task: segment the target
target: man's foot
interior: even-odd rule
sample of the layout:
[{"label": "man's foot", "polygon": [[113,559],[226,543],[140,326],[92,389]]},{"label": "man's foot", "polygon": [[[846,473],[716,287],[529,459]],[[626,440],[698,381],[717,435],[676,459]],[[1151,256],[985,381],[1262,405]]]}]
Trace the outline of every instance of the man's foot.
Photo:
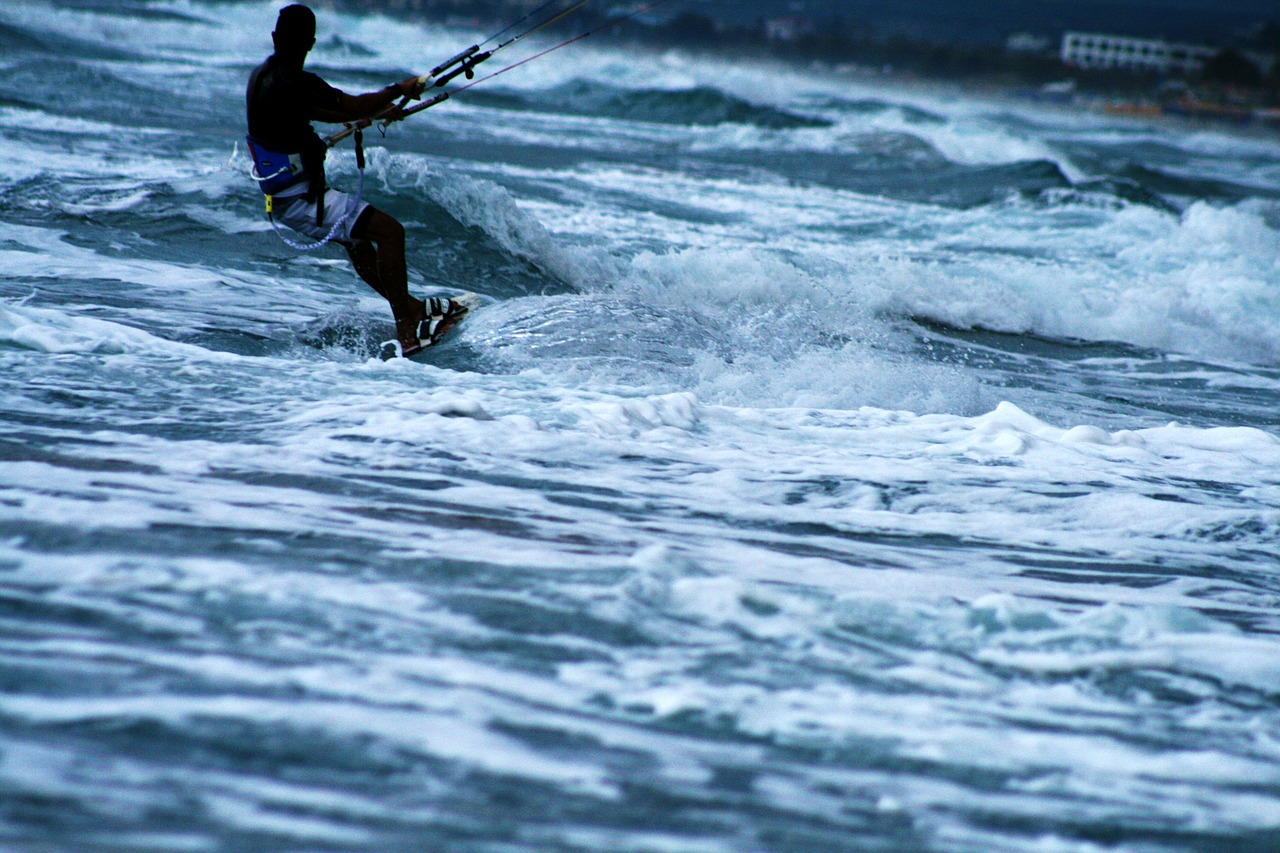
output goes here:
[{"label": "man's foot", "polygon": [[444,297],[429,297],[426,301],[414,300],[420,310],[415,313],[419,316],[397,321],[397,334],[399,345],[399,355],[403,357],[411,356],[432,345],[467,313],[467,308]]}]

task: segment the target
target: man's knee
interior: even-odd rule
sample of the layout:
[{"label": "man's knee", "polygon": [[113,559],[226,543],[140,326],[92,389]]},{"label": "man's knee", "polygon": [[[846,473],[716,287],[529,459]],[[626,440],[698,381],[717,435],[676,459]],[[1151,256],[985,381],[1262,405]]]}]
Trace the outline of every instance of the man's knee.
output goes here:
[{"label": "man's knee", "polygon": [[392,217],[370,206],[357,224],[357,230],[353,235],[359,240],[367,240],[376,243],[379,247],[386,246],[403,246],[405,241],[405,231],[403,225]]},{"label": "man's knee", "polygon": [[345,244],[347,251],[353,258],[366,256],[375,251],[373,243],[368,238],[357,238]]}]

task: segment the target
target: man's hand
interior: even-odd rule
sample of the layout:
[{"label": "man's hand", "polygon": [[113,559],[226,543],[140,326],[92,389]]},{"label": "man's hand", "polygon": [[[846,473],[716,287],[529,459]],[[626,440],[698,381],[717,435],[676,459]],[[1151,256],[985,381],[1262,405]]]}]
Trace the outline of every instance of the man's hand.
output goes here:
[{"label": "man's hand", "polygon": [[418,100],[427,87],[427,79],[420,77],[412,77],[397,84],[401,92],[401,96],[410,98],[414,100]]}]

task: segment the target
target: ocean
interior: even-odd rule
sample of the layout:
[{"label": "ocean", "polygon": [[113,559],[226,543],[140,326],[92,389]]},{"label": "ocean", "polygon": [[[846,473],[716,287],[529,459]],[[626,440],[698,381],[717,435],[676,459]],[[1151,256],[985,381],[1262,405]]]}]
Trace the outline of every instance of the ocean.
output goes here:
[{"label": "ocean", "polygon": [[[379,359],[391,314],[334,247],[297,252],[267,222],[243,144],[245,80],[269,50],[277,2],[9,2],[0,4],[0,843],[4,851],[1044,851],[1277,851],[1280,830],[1280,136],[1260,130],[1126,119],[856,73],[626,48],[590,38],[504,74],[368,139],[364,197],[406,224],[415,294],[480,293],[485,305],[421,361]],[[347,92],[367,92],[426,69],[491,32],[320,9],[319,42],[307,66]],[[576,33],[570,20],[489,60],[493,71]],[[330,153],[330,182],[354,192],[359,177],[349,143]]]}]

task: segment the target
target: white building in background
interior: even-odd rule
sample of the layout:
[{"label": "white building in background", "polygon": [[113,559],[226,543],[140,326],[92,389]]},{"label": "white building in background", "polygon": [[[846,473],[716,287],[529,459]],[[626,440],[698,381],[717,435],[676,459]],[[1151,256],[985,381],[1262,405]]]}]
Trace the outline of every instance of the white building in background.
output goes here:
[{"label": "white building in background", "polygon": [[1194,73],[1202,69],[1207,61],[1217,54],[1217,49],[1203,46],[1172,43],[1161,40],[1131,38],[1099,34],[1069,32],[1064,34],[1061,49],[1061,58],[1064,63],[1086,69],[1123,69],[1155,71],[1161,73]]}]

